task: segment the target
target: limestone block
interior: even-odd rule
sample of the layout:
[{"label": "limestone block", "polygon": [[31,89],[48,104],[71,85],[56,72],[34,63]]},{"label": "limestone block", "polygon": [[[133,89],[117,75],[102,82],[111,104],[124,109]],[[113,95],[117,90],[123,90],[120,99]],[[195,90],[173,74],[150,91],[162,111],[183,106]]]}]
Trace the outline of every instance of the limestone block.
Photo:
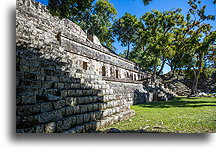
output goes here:
[{"label": "limestone block", "polygon": [[29,72],[29,68],[30,70],[29,66],[23,65],[19,65],[19,67],[20,71],[25,72]]},{"label": "limestone block", "polygon": [[41,75],[37,75],[37,81],[44,81],[45,80],[45,76]]},{"label": "limestone block", "polygon": [[24,129],[16,129],[16,133],[25,133]]},{"label": "limestone block", "polygon": [[73,97],[66,97],[65,99],[64,97],[65,103],[67,106],[72,106],[71,103],[73,101]]},{"label": "limestone block", "polygon": [[81,105],[79,106],[80,110],[80,113],[84,113],[87,112],[88,108],[87,109],[87,105]]},{"label": "limestone block", "polygon": [[38,116],[24,116],[26,117],[22,117],[19,123],[19,124],[16,125],[17,128],[21,128],[32,127],[38,124]]},{"label": "limestone block", "polygon": [[87,123],[86,125],[85,123],[85,128],[86,132],[90,132],[94,129],[92,129],[92,124],[91,123]]},{"label": "limestone block", "polygon": [[60,83],[54,82],[53,85],[54,83],[54,88],[61,89],[65,88],[64,87],[64,83]]},{"label": "limestone block", "polygon": [[24,76],[25,79],[36,80],[37,80],[37,74],[35,73],[25,73]]},{"label": "limestone block", "polygon": [[29,105],[17,106],[17,107],[16,111],[18,116],[26,116],[39,113],[40,111],[40,105],[36,104],[34,105]]},{"label": "limestone block", "polygon": [[66,90],[61,90],[60,93],[62,97],[67,97],[68,95],[68,91]]},{"label": "limestone block", "polygon": [[91,119],[91,121],[95,121],[96,120],[95,115],[94,111],[93,113],[92,111],[90,114],[89,112]]},{"label": "limestone block", "polygon": [[76,126],[75,129],[76,133],[84,133],[85,131],[85,126],[83,125],[78,125],[80,126]]},{"label": "limestone block", "polygon": [[[50,95],[48,94],[46,99],[49,101],[55,101],[62,100],[62,97],[60,96]],[[56,94],[58,92],[57,90]]]},{"label": "limestone block", "polygon": [[75,128],[71,128],[73,129],[70,129],[66,131],[62,132],[65,133],[76,133],[76,129]]},{"label": "limestone block", "polygon": [[96,111],[95,113],[94,111],[95,117],[96,120],[100,120],[102,117],[102,111]]},{"label": "limestone block", "polygon": [[41,103],[40,106],[40,110],[41,112],[45,112],[53,110],[53,107],[51,102],[44,102],[46,103]]},{"label": "limestone block", "polygon": [[62,111],[60,110],[53,110],[55,111],[45,112],[47,113],[42,113],[38,115],[38,122],[41,123],[47,123],[53,121],[61,120],[63,117]]},{"label": "limestone block", "polygon": [[64,88],[66,89],[70,89],[70,83],[64,83]]},{"label": "limestone block", "polygon": [[68,117],[68,118],[61,120],[63,121],[58,121],[57,124],[57,132],[61,132],[65,130],[70,129],[72,125],[74,125],[76,122],[76,117]]},{"label": "limestone block", "polygon": [[45,133],[54,133],[56,130],[56,123],[54,122],[52,122],[45,125]]},{"label": "limestone block", "polygon": [[81,113],[80,110],[80,106],[74,106],[74,113],[76,114],[80,114]]},{"label": "limestone block", "polygon": [[91,115],[89,114],[83,114],[83,118],[84,122],[89,122],[91,117]]},{"label": "limestone block", "polygon": [[83,115],[77,115],[76,118],[77,123],[76,121],[77,124],[82,124],[84,120]]},{"label": "limestone block", "polygon": [[94,111],[94,105],[92,104],[88,104],[87,106],[88,112],[90,112]]},{"label": "limestone block", "polygon": [[94,111],[99,110],[99,104],[93,104],[93,109]]},{"label": "limestone block", "polygon": [[34,133],[35,131],[36,130],[32,127],[28,128],[24,128],[23,131],[24,129],[24,133]]},{"label": "limestone block", "polygon": [[74,96],[81,95],[80,91],[72,90],[68,90],[67,93],[68,96]]},{"label": "limestone block", "polygon": [[36,96],[34,95],[21,95],[23,96],[18,96],[16,97],[17,103],[18,104],[24,104],[22,105],[29,104],[35,104],[36,102]]},{"label": "limestone block", "polygon": [[60,101],[53,102],[53,105],[54,109],[59,109],[63,107],[64,105],[65,107],[65,100],[58,100]]},{"label": "limestone block", "polygon": [[75,106],[68,106],[70,107],[65,107],[65,114],[66,116],[70,116],[76,113],[75,108]]},{"label": "limestone block", "polygon": [[97,101],[101,102],[100,101],[98,96],[93,96],[92,98],[91,96],[90,102],[94,103],[92,102],[99,102]]},{"label": "limestone block", "polygon": [[45,130],[44,125],[38,125],[34,127],[35,131],[35,133],[45,133]]},{"label": "limestone block", "polygon": [[105,120],[101,120],[100,123],[100,127],[98,128],[103,128],[107,127],[107,121]]}]

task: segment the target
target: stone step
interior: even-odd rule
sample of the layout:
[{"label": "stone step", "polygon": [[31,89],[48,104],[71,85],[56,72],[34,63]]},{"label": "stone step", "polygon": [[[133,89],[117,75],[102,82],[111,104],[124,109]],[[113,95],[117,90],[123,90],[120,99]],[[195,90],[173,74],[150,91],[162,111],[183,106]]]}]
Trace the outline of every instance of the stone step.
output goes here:
[{"label": "stone step", "polygon": [[100,90],[84,89],[61,89],[63,90],[57,89],[46,89],[48,90],[43,90],[45,91],[41,94],[48,97],[53,96],[69,97],[84,96],[97,96],[98,94],[102,94]]},{"label": "stone step", "polygon": [[81,83],[90,84],[99,84],[103,85],[107,83],[105,81],[101,79],[97,79],[85,78],[81,78]]},{"label": "stone step", "polygon": [[127,119],[135,114],[133,110],[129,110],[122,112],[105,118],[102,120],[94,121],[80,125],[74,127],[64,131],[61,133],[77,133],[94,132],[99,131],[99,130],[107,127],[111,125]]},{"label": "stone step", "polygon": [[63,98],[66,100],[68,106],[69,105],[73,105],[86,104],[99,102],[106,103],[110,105],[116,102],[121,102],[126,103],[126,102],[131,100],[126,99],[116,99],[116,96],[114,95],[105,95],[103,96],[79,96],[67,97]]},{"label": "stone step", "polygon": [[123,111],[121,110],[129,109],[129,104],[127,103],[121,102],[117,102],[111,101],[113,102],[107,102],[105,103],[101,102],[85,104],[78,104],[74,105],[73,102],[67,100],[66,99],[65,104],[69,106],[64,107],[66,114],[66,116],[70,116],[76,114],[80,114],[92,112],[96,111],[100,111],[104,112],[104,116],[110,115],[119,112]]},{"label": "stone step", "polygon": [[98,103],[103,102],[103,96],[85,96],[81,97],[69,97],[65,98],[66,104],[69,105],[81,105],[85,104]]}]

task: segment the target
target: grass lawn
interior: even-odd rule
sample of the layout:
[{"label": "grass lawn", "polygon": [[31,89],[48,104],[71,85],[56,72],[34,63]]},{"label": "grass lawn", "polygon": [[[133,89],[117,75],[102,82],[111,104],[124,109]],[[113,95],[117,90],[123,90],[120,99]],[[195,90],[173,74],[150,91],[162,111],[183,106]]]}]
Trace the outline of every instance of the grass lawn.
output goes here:
[{"label": "grass lawn", "polygon": [[166,102],[159,101],[161,102],[153,102],[137,105],[132,105],[130,109],[135,110],[135,115],[129,119],[113,125],[108,128],[116,128],[124,132],[157,132],[186,133],[216,133],[216,98],[205,97],[197,98],[196,97],[190,98],[182,97],[178,97],[174,99]]}]

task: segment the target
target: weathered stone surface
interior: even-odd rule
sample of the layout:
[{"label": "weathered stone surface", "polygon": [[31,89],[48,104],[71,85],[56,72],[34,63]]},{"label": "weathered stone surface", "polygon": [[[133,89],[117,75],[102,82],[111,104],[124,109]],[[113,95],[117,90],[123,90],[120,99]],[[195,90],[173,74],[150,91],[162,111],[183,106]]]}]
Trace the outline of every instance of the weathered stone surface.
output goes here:
[{"label": "weathered stone surface", "polygon": [[40,108],[41,112],[45,112],[53,110],[53,107],[51,102],[44,102],[46,103],[42,103],[40,104]]},{"label": "weathered stone surface", "polygon": [[45,130],[44,125],[38,125],[34,127],[35,129],[35,133],[45,133]]},{"label": "weathered stone surface", "polygon": [[52,122],[45,125],[45,133],[54,133],[56,130],[56,123],[54,122]]},{"label": "weathered stone surface", "polygon": [[[89,37],[81,28],[69,20],[63,19],[61,20],[56,17],[51,16],[45,6],[37,2],[30,0],[17,0],[16,19],[16,62],[17,76],[16,80],[17,92],[17,98],[16,102],[17,106],[17,123],[17,132],[23,133],[27,132],[44,133],[62,132],[67,133],[93,132],[99,129],[128,118],[134,114],[130,109],[130,105],[153,100],[153,92],[156,88],[149,81],[143,85],[143,79],[148,77],[150,73],[144,70],[132,62],[120,57],[101,45],[95,36]],[[161,86],[157,85],[158,89],[161,87],[159,97],[165,99],[169,98],[169,90]],[[60,39],[56,37],[60,35]]]},{"label": "weathered stone surface", "polygon": [[54,109],[59,109],[63,107],[64,105],[65,107],[65,100],[58,100],[60,101],[53,102],[53,105]]},{"label": "weathered stone surface", "polygon": [[16,100],[17,102],[17,104],[23,104],[21,105],[31,104],[35,104],[36,102],[36,96],[34,95],[24,95],[20,96],[17,96]]},{"label": "weathered stone surface", "polygon": [[63,117],[61,110],[53,110],[55,111],[45,112],[47,113],[42,113],[38,115],[38,122],[41,123],[47,123],[51,121],[57,121],[62,119]]}]

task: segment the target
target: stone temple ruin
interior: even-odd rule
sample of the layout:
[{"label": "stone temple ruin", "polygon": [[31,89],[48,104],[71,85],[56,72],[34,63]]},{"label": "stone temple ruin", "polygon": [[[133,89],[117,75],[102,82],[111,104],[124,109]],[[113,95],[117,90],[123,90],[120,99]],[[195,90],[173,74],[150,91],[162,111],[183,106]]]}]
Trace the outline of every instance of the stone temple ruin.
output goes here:
[{"label": "stone temple ruin", "polygon": [[155,88],[151,81],[151,73],[142,69],[134,63],[130,61],[120,57],[103,46],[100,43],[96,36],[92,35],[88,35],[78,26],[72,22],[65,19],[61,20],[51,15],[45,6],[37,2],[30,0],[17,0],[16,17],[16,84],[17,89],[16,94],[16,133],[72,133],[93,132],[126,119],[134,115],[134,111],[130,109],[130,105],[142,103],[154,100],[153,90],[157,88],[158,92],[157,97],[164,101],[175,95],[160,83]]}]

